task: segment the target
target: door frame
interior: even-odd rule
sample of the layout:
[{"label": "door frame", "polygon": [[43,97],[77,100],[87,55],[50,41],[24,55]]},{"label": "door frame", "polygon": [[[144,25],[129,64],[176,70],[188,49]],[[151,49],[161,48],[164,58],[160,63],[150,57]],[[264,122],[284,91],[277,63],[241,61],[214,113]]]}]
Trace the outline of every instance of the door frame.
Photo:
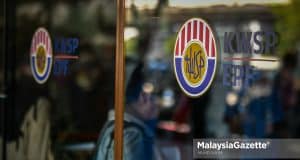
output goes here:
[{"label": "door frame", "polygon": [[117,23],[116,30],[116,42],[115,63],[115,98],[115,120],[114,145],[114,156],[115,160],[122,160],[123,158],[123,131],[124,103],[124,94],[125,86],[124,88],[125,75],[125,71],[124,67],[125,63],[124,48],[124,36],[125,14],[125,0],[117,0],[117,15],[116,19]]}]

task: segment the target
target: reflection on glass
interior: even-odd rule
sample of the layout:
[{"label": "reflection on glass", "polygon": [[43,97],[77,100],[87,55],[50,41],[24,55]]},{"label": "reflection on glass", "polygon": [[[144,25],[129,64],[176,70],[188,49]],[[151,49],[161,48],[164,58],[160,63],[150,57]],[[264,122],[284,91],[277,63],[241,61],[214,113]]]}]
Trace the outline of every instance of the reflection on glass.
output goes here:
[{"label": "reflection on glass", "polygon": [[[126,60],[125,72],[126,76],[124,133],[124,157],[131,160],[152,159],[193,159],[192,140],[198,138],[298,138],[300,134],[299,105],[300,82],[299,57],[299,0],[213,0],[209,1],[193,0],[126,0],[126,23],[125,32]],[[8,106],[14,111],[10,115],[9,137],[7,155],[9,160],[18,159],[38,160],[43,159],[62,159],[66,160],[94,158],[98,160],[113,159],[114,101],[114,71],[116,2],[111,0],[67,1],[17,1],[16,6],[16,72],[12,73],[16,78],[15,106]],[[194,98],[187,96],[180,88],[175,77],[173,63],[173,53],[177,34],[184,22],[193,17],[200,17],[209,23],[217,40],[218,58],[216,75],[210,88],[204,95]],[[56,64],[65,72],[61,74],[52,72],[49,79],[43,86],[35,82],[31,72],[29,57],[30,44],[34,31],[40,27],[46,28],[51,36]],[[251,34],[248,42],[252,53],[246,53],[238,38],[230,41],[231,47],[241,49],[235,52],[223,52],[228,43],[226,36],[229,32],[246,34],[264,31],[278,34],[280,40],[274,49],[266,50],[266,43],[271,41],[268,36],[257,36],[258,44]],[[195,43],[185,55],[185,62],[183,67],[194,84],[202,80],[204,74],[201,66],[207,65],[199,47]],[[0,51],[0,98],[4,96],[1,91],[7,86],[3,86],[3,50]],[[66,51],[69,46],[68,39],[78,39],[78,47],[70,54]],[[38,55],[40,69],[44,67],[44,53],[41,49]],[[1,9],[0,22],[0,36],[3,37],[3,12]],[[262,54],[253,54],[252,50],[260,50],[263,46]],[[0,38],[0,48],[3,48],[3,38]],[[69,63],[58,63],[63,59]],[[1,127],[0,134],[2,138],[3,129]]]},{"label": "reflection on glass", "polygon": [[[134,1],[127,1],[126,12],[127,28],[125,41],[126,45],[126,74],[127,78],[126,85],[126,91],[131,90],[137,86],[130,86],[130,78],[134,77],[132,70],[140,63],[144,64],[142,69],[144,79],[154,88],[151,93],[158,110],[158,115],[155,130],[154,150],[160,150],[159,155],[167,159],[172,159],[175,154],[177,159],[192,159],[192,138],[211,138],[246,137],[258,138],[275,137],[297,137],[297,131],[293,129],[283,128],[283,124],[292,124],[283,121],[296,118],[283,118],[290,112],[282,108],[286,105],[296,106],[295,89],[295,83],[289,80],[296,80],[294,67],[285,68],[282,55],[295,55],[296,51],[292,53],[281,49],[286,44],[282,38],[274,49],[268,49],[264,42],[272,40],[265,35],[257,37],[258,44],[252,36],[256,31],[275,32],[286,35],[282,32],[283,26],[282,22],[287,20],[280,19],[283,13],[280,9],[287,9],[292,6],[298,6],[296,1],[277,0],[271,1],[242,1],[232,0],[222,1],[216,0],[212,1],[174,0],[167,1],[163,0],[148,2]],[[185,95],[178,86],[174,75],[173,60],[173,53],[176,35],[185,21],[194,17],[204,18],[210,25],[218,40],[218,65],[217,74],[208,92],[197,98],[191,98]],[[262,54],[247,53],[242,49],[233,53],[223,52],[226,44],[224,35],[229,32],[238,33],[245,33],[252,32],[249,42],[251,49],[256,50],[263,46]],[[191,46],[191,52],[185,55],[185,62],[183,67],[190,75],[185,76],[197,82],[203,73],[194,66],[205,65],[201,60],[201,56],[194,52],[196,46]],[[232,47],[238,47],[238,40],[232,40]],[[291,95],[291,99],[281,95],[284,93]],[[283,80],[282,74],[285,74],[287,79]],[[224,86],[224,76],[228,85]],[[283,133],[279,133],[278,128],[283,129]],[[131,145],[126,141],[125,147]],[[292,126],[300,126],[298,122]],[[287,17],[293,17],[291,12]],[[141,106],[138,110],[144,110]],[[125,102],[129,101],[127,96]],[[148,122],[143,122],[146,126]]]}]

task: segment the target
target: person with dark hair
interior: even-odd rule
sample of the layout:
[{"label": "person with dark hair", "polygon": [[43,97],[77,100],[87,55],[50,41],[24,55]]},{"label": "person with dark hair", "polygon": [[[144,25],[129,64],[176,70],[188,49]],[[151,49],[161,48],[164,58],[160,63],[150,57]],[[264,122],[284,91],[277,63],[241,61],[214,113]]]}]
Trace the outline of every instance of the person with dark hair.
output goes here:
[{"label": "person with dark hair", "polygon": [[[124,142],[123,155],[125,160],[148,160],[159,159],[154,156],[154,136],[158,111],[156,106],[154,105],[153,100],[150,93],[147,92],[147,83],[145,83],[144,78],[142,72],[143,65],[139,64],[133,72],[126,89],[126,103],[124,117]],[[114,121],[115,115],[113,110],[109,112],[108,120],[104,126],[102,130],[99,138],[99,142],[96,149],[96,153],[95,160],[113,160],[114,152],[114,141],[113,137],[114,129]]]},{"label": "person with dark hair", "polygon": [[296,102],[296,92],[294,80],[295,80],[293,73],[297,65],[297,51],[290,50],[286,53],[283,58],[282,62],[282,66],[279,72],[275,77],[272,89],[272,93],[271,98],[272,105],[273,132],[271,136],[276,138],[281,137],[290,137],[292,133],[291,132],[291,121],[293,121],[293,111],[295,110]]}]

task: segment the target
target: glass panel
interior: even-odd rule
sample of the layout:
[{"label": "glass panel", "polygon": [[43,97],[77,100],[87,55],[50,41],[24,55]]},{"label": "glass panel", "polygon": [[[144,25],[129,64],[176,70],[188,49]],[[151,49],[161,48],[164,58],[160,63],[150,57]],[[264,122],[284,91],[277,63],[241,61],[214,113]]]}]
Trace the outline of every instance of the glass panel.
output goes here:
[{"label": "glass panel", "polygon": [[124,145],[124,156],[130,159],[160,159],[189,159],[193,159],[192,140],[196,138],[245,138],[299,137],[299,121],[297,117],[299,101],[299,88],[294,82],[300,78],[293,69],[300,70],[296,61],[298,54],[290,53],[289,48],[299,49],[299,32],[296,26],[299,21],[296,11],[299,5],[297,1],[242,1],[230,0],[226,1],[166,0],[127,0],[126,5],[126,24],[125,33],[126,55],[126,81]]},{"label": "glass panel", "polygon": [[114,61],[115,39],[115,22],[116,4],[111,0],[97,1],[46,1],[32,0],[30,1],[17,1],[16,10],[16,83],[15,105],[11,106],[15,112],[9,118],[15,120],[10,122],[11,138],[8,143],[7,159],[29,159],[33,160],[44,159],[88,159],[92,157],[99,133],[107,118],[109,108],[114,106]]}]

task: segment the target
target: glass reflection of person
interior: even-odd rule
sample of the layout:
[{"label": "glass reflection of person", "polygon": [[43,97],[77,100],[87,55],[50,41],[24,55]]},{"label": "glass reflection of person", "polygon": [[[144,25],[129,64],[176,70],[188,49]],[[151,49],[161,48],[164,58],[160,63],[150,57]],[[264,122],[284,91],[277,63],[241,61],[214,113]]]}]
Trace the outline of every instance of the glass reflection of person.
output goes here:
[{"label": "glass reflection of person", "polygon": [[[148,160],[157,159],[157,157],[154,157],[154,133],[156,126],[157,116],[158,112],[157,108],[154,104],[150,93],[145,92],[145,85],[143,77],[142,72],[143,65],[139,64],[133,72],[128,84],[126,92],[126,106],[124,116],[124,138],[123,159],[128,160]],[[98,145],[96,151],[96,160],[109,160],[113,159],[114,151],[113,143],[114,121],[114,111],[110,111],[108,116],[108,120],[105,125],[101,132]]]}]

